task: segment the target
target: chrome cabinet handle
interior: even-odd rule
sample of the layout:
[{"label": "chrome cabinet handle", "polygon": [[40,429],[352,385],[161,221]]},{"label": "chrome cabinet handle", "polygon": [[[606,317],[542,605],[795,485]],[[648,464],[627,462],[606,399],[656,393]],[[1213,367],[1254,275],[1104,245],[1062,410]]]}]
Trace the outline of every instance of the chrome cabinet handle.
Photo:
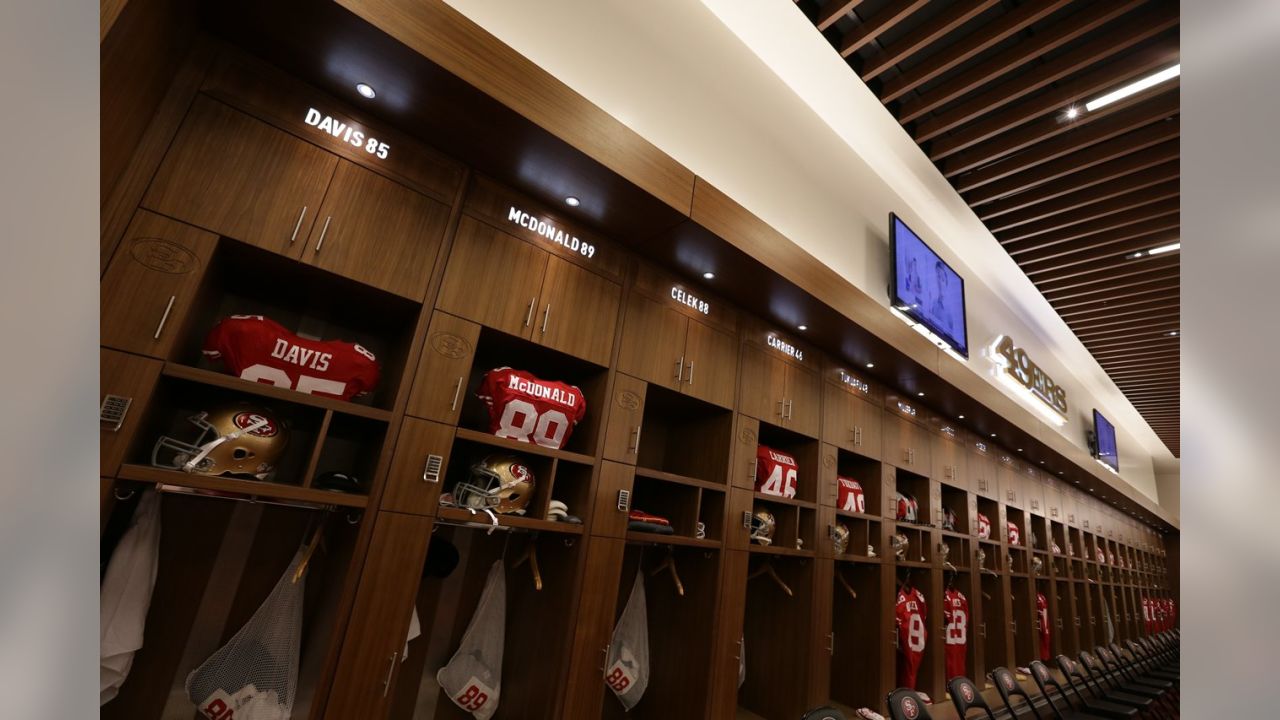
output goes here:
[{"label": "chrome cabinet handle", "polygon": [[756,480],[757,464],[755,458],[748,458],[749,468],[749,477],[753,488]]},{"label": "chrome cabinet handle", "polygon": [[549,315],[551,308],[550,302],[546,307],[541,327],[541,333],[544,334],[547,330]]},{"label": "chrome cabinet handle", "polygon": [[777,413],[781,419],[785,419],[785,399],[781,399],[777,401],[778,409]]},{"label": "chrome cabinet handle", "polygon": [[395,662],[398,656],[398,650],[390,654],[388,671],[383,684],[383,691],[382,695],[385,699],[389,691],[390,683],[392,679],[395,667]]},{"label": "chrome cabinet handle", "polygon": [[173,306],[176,300],[176,295],[171,295],[169,300],[154,333],[153,339],[159,339],[170,315]]},{"label": "chrome cabinet handle", "polygon": [[690,360],[688,367],[689,371],[688,376],[686,381],[691,387],[693,383],[694,373],[694,362]]},{"label": "chrome cabinet handle", "polygon": [[684,356],[680,356],[677,363],[677,373],[676,377],[677,383],[682,382],[683,376]]},{"label": "chrome cabinet handle", "polygon": [[331,222],[332,216],[327,216],[316,246],[314,252],[318,254],[320,251],[326,236],[328,228]]},{"label": "chrome cabinet handle", "polygon": [[785,419],[793,419],[793,400],[787,398],[786,403],[786,412]]},{"label": "chrome cabinet handle", "polygon": [[855,446],[862,446],[862,428],[859,426],[854,426],[854,442]]},{"label": "chrome cabinet handle", "polygon": [[526,317],[525,326],[526,328],[530,325],[532,316],[536,302],[537,298],[535,297],[530,299],[530,301]]},{"label": "chrome cabinet handle", "polygon": [[986,638],[987,636],[987,625],[984,621],[979,625],[981,632],[981,637]]},{"label": "chrome cabinet handle", "polygon": [[741,660],[741,657],[743,641],[741,639],[735,643],[738,648],[738,654],[733,657],[734,660]]},{"label": "chrome cabinet handle", "polygon": [[638,454],[638,447],[642,429],[641,426],[636,426],[631,433],[633,439],[632,443],[628,448],[628,454]]},{"label": "chrome cabinet handle", "polygon": [[829,655],[834,655],[834,630],[828,634],[829,639],[829,643],[828,648]]},{"label": "chrome cabinet handle", "polygon": [[294,227],[290,240],[290,245],[292,245],[296,240],[300,227],[302,221],[304,220],[308,207],[304,205],[302,208]]},{"label": "chrome cabinet handle", "polygon": [[455,392],[452,399],[450,408],[452,412],[457,409],[457,405],[460,395],[460,391],[464,378],[463,376],[459,376],[455,386]]}]

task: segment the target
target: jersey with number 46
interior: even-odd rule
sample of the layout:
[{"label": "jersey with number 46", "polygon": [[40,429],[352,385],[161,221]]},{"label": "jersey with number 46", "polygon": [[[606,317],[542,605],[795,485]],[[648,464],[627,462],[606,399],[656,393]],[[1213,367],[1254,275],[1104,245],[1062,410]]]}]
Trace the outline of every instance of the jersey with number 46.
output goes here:
[{"label": "jersey with number 46", "polygon": [[842,476],[837,476],[838,486],[838,504],[841,510],[860,513],[866,513],[866,505],[864,492],[859,482],[853,478]]},{"label": "jersey with number 46", "polygon": [[913,587],[903,587],[897,594],[895,616],[899,643],[897,669],[897,681],[899,686],[914,689],[916,685],[917,673],[922,660],[927,638],[925,619],[927,609],[924,596],[919,590]]},{"label": "jersey with number 46", "polygon": [[945,630],[945,667],[947,680],[966,675],[967,632],[969,619],[969,608],[967,598],[958,590],[953,588],[945,590],[943,599]]},{"label": "jersey with number 46", "polygon": [[243,379],[292,389],[300,392],[347,400],[371,392],[377,385],[380,371],[375,355],[358,344],[336,340],[320,341],[299,337],[278,323],[261,315],[232,315],[218,322],[206,337],[202,353],[211,360],[220,362],[231,373]]},{"label": "jersey with number 46", "polygon": [[584,417],[586,409],[585,396],[579,388],[559,381],[544,381],[526,371],[503,367],[486,372],[476,395],[489,407],[490,430],[494,435],[554,449],[563,448],[577,423]]},{"label": "jersey with number 46", "polygon": [[754,490],[761,493],[789,498],[796,496],[798,478],[798,464],[793,455],[778,451],[763,445],[757,445],[757,465]]}]

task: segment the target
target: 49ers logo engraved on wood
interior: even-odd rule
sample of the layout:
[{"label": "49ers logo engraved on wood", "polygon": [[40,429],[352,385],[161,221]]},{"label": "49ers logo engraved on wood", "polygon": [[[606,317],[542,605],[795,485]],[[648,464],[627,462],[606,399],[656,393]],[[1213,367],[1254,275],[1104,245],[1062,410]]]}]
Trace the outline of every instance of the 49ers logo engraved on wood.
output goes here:
[{"label": "49ers logo engraved on wood", "polygon": [[278,429],[275,423],[270,419],[258,413],[245,411],[238,413],[233,417],[233,421],[236,426],[241,429],[249,428],[258,423],[265,422],[265,424],[250,431],[248,434],[258,437],[275,437],[278,433]]},{"label": "49ers logo engraved on wood", "polygon": [[639,409],[641,405],[641,400],[639,395],[629,390],[623,390],[618,393],[616,400],[619,407],[625,410],[632,411]]},{"label": "49ers logo engraved on wood", "polygon": [[186,274],[197,268],[201,262],[195,254],[178,244],[159,238],[139,238],[133,242],[130,248],[130,254],[133,259],[148,269],[168,274]]},{"label": "49ers logo engraved on wood", "polygon": [[430,343],[433,350],[438,354],[450,359],[460,359],[470,354],[472,350],[470,342],[459,336],[450,333],[440,332],[431,336]]}]

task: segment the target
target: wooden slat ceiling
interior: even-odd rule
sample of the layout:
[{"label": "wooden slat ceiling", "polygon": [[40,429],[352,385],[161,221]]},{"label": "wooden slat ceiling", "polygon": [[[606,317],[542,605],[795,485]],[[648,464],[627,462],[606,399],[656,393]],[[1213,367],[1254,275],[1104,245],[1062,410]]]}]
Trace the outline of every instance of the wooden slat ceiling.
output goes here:
[{"label": "wooden slat ceiling", "polygon": [[1069,325],[1174,454],[1179,457],[1179,252],[1133,258],[1132,253],[1179,242],[1179,81],[1175,78],[1090,113],[1083,106],[1092,99],[1179,62],[1179,12],[1177,0],[799,0],[797,6],[884,103]]}]

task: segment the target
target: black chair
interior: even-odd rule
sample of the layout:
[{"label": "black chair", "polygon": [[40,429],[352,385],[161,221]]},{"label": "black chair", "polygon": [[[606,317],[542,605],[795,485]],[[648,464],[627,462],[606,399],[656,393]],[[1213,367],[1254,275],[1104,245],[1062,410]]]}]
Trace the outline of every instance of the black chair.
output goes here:
[{"label": "black chair", "polygon": [[[1092,714],[1074,709],[1063,687],[1054,676],[1046,664],[1037,660],[1030,663],[1029,669],[1034,680],[1054,717],[1060,720],[1100,720],[1106,716]],[[993,671],[992,675],[998,690],[1012,718],[1018,718],[1017,712],[1010,701],[1012,696],[1021,695],[1027,705],[1038,720],[1044,720],[1032,697],[1016,680],[1012,673],[1006,668],[1001,667]],[[1065,711],[1060,710],[1049,691],[1051,685],[1067,707]]]},{"label": "black chair", "polygon": [[1030,696],[1017,680],[1011,671],[1004,667],[997,667],[989,674],[1011,718],[1017,718],[1019,713],[1012,703],[1012,697],[1021,697],[1023,701],[1023,706],[1030,709],[1036,720],[1045,720],[1043,716],[1035,706]]},{"label": "black chair", "polygon": [[1130,659],[1123,656],[1118,645],[1113,642],[1112,647],[1098,646],[1095,653],[1104,666],[1133,686],[1150,688],[1156,690],[1163,696],[1173,689],[1174,683],[1168,680],[1154,677],[1147,674]]},{"label": "black chair", "polygon": [[1155,654],[1151,652],[1143,645],[1130,639],[1126,644],[1128,653],[1142,666],[1148,675],[1172,681],[1175,685],[1179,683],[1180,677],[1177,671],[1166,668]]},{"label": "black chair", "polygon": [[1076,665],[1079,675],[1087,685],[1092,685],[1093,692],[1098,698],[1112,702],[1132,706],[1144,711],[1148,710],[1154,705],[1156,698],[1144,692],[1133,691],[1115,681],[1096,658],[1088,651],[1081,651],[1079,655],[1080,663]]},{"label": "black chair", "polygon": [[887,704],[891,720],[933,720],[926,709],[926,705],[920,695],[913,690],[905,688],[899,688],[890,693],[887,698]]},{"label": "black chair", "polygon": [[[1113,702],[1100,698],[1091,697],[1085,693],[1089,690],[1084,675],[1077,663],[1065,655],[1059,655],[1056,659],[1059,669],[1067,683],[1066,688],[1049,674],[1050,680],[1045,680],[1056,687],[1068,705],[1072,704],[1067,695],[1067,690],[1074,695],[1080,709],[1090,714],[1117,720],[1138,717],[1138,707]],[[1038,682],[1040,676],[1033,672]],[[1079,679],[1080,683],[1075,682]]]},{"label": "black chair", "polygon": [[948,681],[948,690],[953,704],[957,711],[959,718],[963,719],[968,717],[967,713],[971,709],[977,708],[983,710],[989,720],[996,720],[993,710],[982,696],[972,681],[962,676],[958,676]]},{"label": "black chair", "polygon": [[811,709],[803,715],[801,720],[846,720],[846,716],[842,712],[835,708],[827,706]]}]

